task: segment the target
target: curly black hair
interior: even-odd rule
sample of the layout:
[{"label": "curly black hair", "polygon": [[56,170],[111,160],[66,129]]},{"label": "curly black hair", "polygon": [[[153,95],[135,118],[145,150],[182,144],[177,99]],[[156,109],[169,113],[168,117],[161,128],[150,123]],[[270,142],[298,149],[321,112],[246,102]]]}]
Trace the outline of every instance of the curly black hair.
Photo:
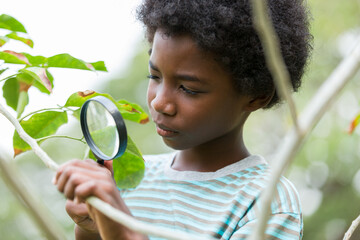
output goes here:
[{"label": "curly black hair", "polygon": [[[276,92],[272,77],[266,65],[262,46],[253,25],[251,6],[249,0],[145,0],[137,9],[137,18],[146,26],[146,37],[151,44],[156,30],[160,29],[170,36],[187,33],[191,36],[201,49],[214,54],[216,60],[228,70],[234,79],[234,86],[240,94],[257,97],[274,95],[265,108],[269,108],[281,101]],[[297,91],[301,84],[301,80],[311,49],[312,36],[309,32],[309,16],[307,8],[302,0],[268,0],[270,15],[279,38],[282,54],[291,78],[293,90]]]}]

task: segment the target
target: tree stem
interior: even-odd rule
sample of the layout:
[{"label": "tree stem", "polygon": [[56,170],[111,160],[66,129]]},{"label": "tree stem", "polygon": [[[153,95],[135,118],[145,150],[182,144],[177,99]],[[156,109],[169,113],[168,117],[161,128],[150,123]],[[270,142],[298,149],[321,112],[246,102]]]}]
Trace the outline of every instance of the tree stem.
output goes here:
[{"label": "tree stem", "polygon": [[29,212],[32,217],[42,231],[45,235],[47,239],[66,239],[65,234],[62,229],[56,221],[51,217],[51,213],[45,208],[43,207],[43,203],[40,199],[35,197],[34,191],[27,180],[20,173],[14,164],[14,163],[3,158],[0,152],[0,168],[1,176],[7,184],[14,194],[19,200],[19,202],[23,204]]},{"label": "tree stem", "polygon": [[53,138],[65,138],[73,140],[79,141],[85,144],[87,143],[82,139],[84,138],[77,138],[64,135],[52,135],[50,136],[43,137],[41,138],[37,138],[36,141],[38,142]]}]

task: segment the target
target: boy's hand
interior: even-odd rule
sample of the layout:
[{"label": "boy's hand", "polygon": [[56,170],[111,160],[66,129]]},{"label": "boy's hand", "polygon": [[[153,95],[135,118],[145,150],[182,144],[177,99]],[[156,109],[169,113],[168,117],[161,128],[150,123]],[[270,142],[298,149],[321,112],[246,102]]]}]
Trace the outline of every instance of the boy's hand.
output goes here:
[{"label": "boy's hand", "polygon": [[67,200],[66,205],[66,210],[68,214],[76,224],[79,227],[84,231],[86,232],[93,233],[98,233],[98,230],[96,224],[90,217],[88,211],[88,209],[85,203],[75,203],[75,202],[71,200]]},{"label": "boy's hand", "polygon": [[[138,234],[117,223],[105,216],[99,211],[88,204],[85,204],[86,199],[91,196],[95,196],[114,207],[130,215],[131,214],[121,197],[112,175],[112,166],[111,162],[105,162],[105,167],[91,160],[73,160],[60,166],[55,176],[54,183],[60,192],[64,193],[67,199],[74,202],[67,202],[67,210],[75,222],[79,222],[78,227],[79,232],[84,232],[90,234],[95,233],[98,231],[103,239],[147,239],[142,235]],[[85,205],[88,209],[85,211]]]}]

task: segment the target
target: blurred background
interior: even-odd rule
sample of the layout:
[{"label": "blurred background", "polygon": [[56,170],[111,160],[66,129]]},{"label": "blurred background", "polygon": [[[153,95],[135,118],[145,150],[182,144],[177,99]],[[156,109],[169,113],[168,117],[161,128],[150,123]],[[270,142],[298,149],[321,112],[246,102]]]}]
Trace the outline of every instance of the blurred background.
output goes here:
[{"label": "blurred background", "polygon": [[[124,99],[138,103],[146,110],[147,64],[148,59],[147,52],[149,47],[144,39],[142,26],[134,18],[135,8],[141,0],[121,0],[88,1],[82,0],[73,1],[19,0],[4,0],[0,12],[10,15],[22,22],[35,44],[33,49],[14,43],[7,44],[2,48],[38,55],[50,56],[60,53],[67,53],[89,62],[103,60],[108,68],[108,73],[98,73],[76,70],[52,69],[55,80],[53,93],[50,97],[33,88],[29,93],[30,102],[25,111],[30,112],[38,109],[62,105],[73,92],[89,89],[109,93],[116,99]],[[360,111],[360,73],[358,73],[342,92],[336,103],[318,124],[285,174],[297,186],[302,203],[304,218],[304,240],[316,239],[333,240],[341,239],[353,220],[360,214],[360,127],[351,136],[347,132],[351,121]],[[312,57],[303,80],[302,88],[295,96],[300,113],[320,86],[338,64],[350,51],[360,33],[360,0],[345,1],[331,0],[307,0],[312,14],[311,31],[314,36],[314,47]],[[14,129],[3,116],[0,116],[0,154],[15,162],[25,177],[33,192],[40,197],[44,205],[65,230],[69,239],[73,239],[73,229],[74,225],[64,210],[65,200],[50,183],[54,173],[45,167],[34,153],[26,152],[13,159],[12,136]],[[255,154],[262,154],[269,160],[292,123],[285,105],[274,110],[259,111],[251,116],[245,128],[245,139],[251,152]],[[0,178],[0,227],[1,239],[43,239],[42,234],[29,216],[26,210]],[[156,134],[153,123],[142,125],[127,122],[129,133],[143,154],[150,154],[170,151]],[[74,158],[82,158],[85,150],[84,144],[69,140],[46,140],[42,146],[56,162],[61,163]],[[81,137],[80,124],[74,119],[70,119],[69,124],[60,128],[58,133]],[[359,228],[351,239],[360,239]],[[0,101],[4,105],[4,100],[1,96]]]}]

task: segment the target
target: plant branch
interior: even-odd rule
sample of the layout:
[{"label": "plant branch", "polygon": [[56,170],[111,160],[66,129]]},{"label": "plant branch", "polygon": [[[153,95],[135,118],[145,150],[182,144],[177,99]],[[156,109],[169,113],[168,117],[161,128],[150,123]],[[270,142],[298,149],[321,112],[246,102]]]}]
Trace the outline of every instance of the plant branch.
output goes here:
[{"label": "plant branch", "polygon": [[273,78],[276,88],[279,97],[287,102],[291,116],[295,126],[299,133],[301,133],[298,123],[297,115],[296,106],[291,94],[292,90],[292,84],[291,86],[290,76],[285,63],[282,57],[279,44],[280,42],[276,33],[273,25],[268,13],[267,6],[267,1],[252,0],[253,12],[253,20],[255,29],[256,29],[262,44],[265,54],[266,63]]},{"label": "plant branch", "polygon": [[44,162],[47,167],[55,171],[58,169],[58,164],[51,159],[47,154],[47,153],[42,150],[39,146],[35,139],[34,139],[27,134],[21,126],[18,120],[15,118],[0,104],[0,113],[4,115],[14,126],[19,135],[24,141],[28,143],[35,153],[35,154],[39,156],[42,161]]},{"label": "plant branch", "polygon": [[46,208],[42,207],[43,203],[37,198],[35,198],[33,193],[34,191],[32,187],[30,186],[28,181],[24,178],[16,167],[13,162],[5,160],[0,152],[0,168],[1,176],[7,184],[5,185],[10,188],[19,201],[21,203],[25,206],[34,220],[45,235],[47,239],[66,239],[65,234],[62,229],[58,224],[51,216],[51,213],[48,212]]},{"label": "plant branch", "polygon": [[8,76],[0,80],[0,82],[6,81],[7,80],[13,77],[17,76],[17,74],[13,74],[13,75]]},{"label": "plant branch", "polygon": [[[154,225],[139,221],[132,217],[114,208],[108,204],[99,199],[95,197],[91,197],[86,200],[90,204],[107,216],[112,219],[125,226],[137,232],[149,235],[153,235],[167,239],[174,240],[182,240],[195,239],[199,240],[203,238],[190,234],[183,232],[161,227],[154,226]],[[0,104],[0,112],[14,125],[16,130],[21,138],[29,144],[33,150],[40,158],[45,164],[49,168],[55,171],[58,169],[58,165],[44,152],[37,143],[35,139],[31,138],[23,129],[17,120]]]},{"label": "plant branch", "polygon": [[273,165],[271,168],[272,173],[268,185],[260,198],[262,209],[262,214],[259,216],[258,223],[255,228],[251,239],[264,239],[264,232],[266,228],[266,224],[270,211],[270,205],[273,198],[277,183],[284,170],[288,167],[295,154],[299,149],[306,135],[310,132],[333,103],[340,92],[344,87],[352,78],[360,68],[360,38],[352,53],[343,60],[332,73],[311,100],[299,118],[299,124],[302,130],[304,131],[302,135],[299,135],[294,128],[287,134],[274,156]]},{"label": "plant branch", "polygon": [[41,138],[37,138],[36,141],[38,142],[53,138],[65,138],[73,140],[79,141],[85,144],[87,143],[82,139],[84,138],[77,138],[64,135],[52,135],[50,136],[43,137]]},{"label": "plant branch", "polygon": [[[163,227],[158,227],[153,224],[149,224],[144,222],[139,221],[132,217],[114,208],[110,205],[106,203],[95,197],[89,197],[86,201],[99,210],[101,209],[105,215],[113,220],[122,224],[130,229],[143,234],[154,236],[167,239],[178,240],[198,240],[202,239],[205,240],[205,238],[198,237],[198,236],[175,230]],[[208,240],[210,240],[214,238],[206,238]]]},{"label": "plant branch", "polygon": [[360,224],[360,214],[352,223],[349,229],[348,230],[345,234],[343,240],[350,240],[350,239],[352,235],[356,229]]}]

